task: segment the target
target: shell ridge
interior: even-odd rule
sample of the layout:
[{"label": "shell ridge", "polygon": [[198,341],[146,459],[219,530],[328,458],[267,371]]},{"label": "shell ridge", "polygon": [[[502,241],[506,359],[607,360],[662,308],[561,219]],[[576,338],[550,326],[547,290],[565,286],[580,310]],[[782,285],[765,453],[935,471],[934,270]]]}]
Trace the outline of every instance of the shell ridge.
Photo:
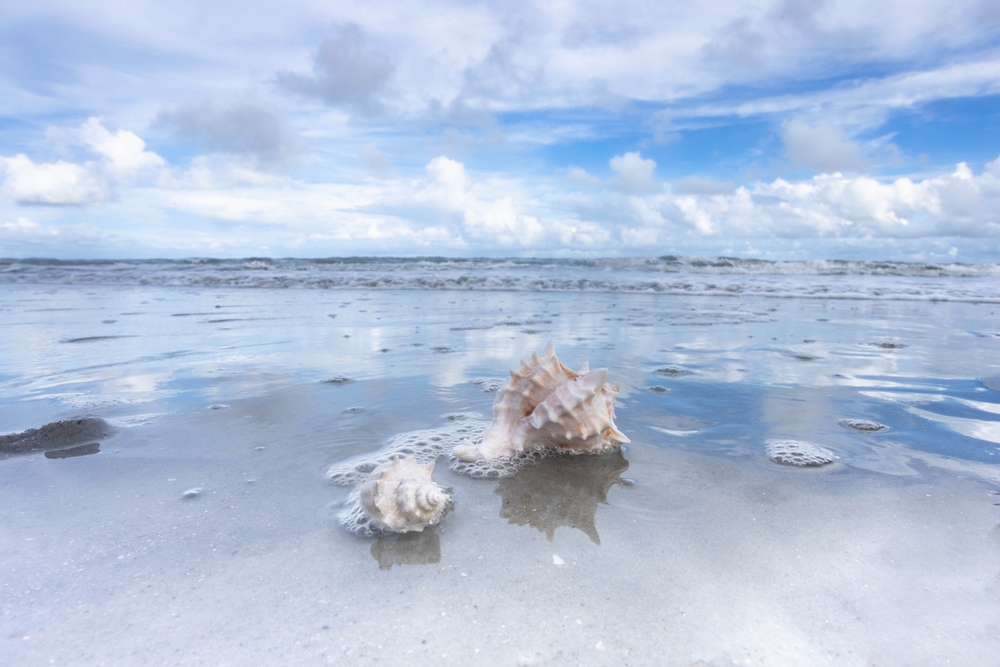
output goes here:
[{"label": "shell ridge", "polygon": [[497,394],[493,406],[493,420],[478,445],[465,441],[453,449],[453,456],[460,461],[467,462],[513,459],[533,451],[556,449],[577,452],[606,451],[628,440],[614,425],[614,404],[619,388],[606,382],[609,372],[607,368],[591,370],[586,362],[577,373],[560,363],[551,340],[540,357],[536,351],[532,353],[530,362],[522,361],[518,372],[511,371],[511,378]]}]

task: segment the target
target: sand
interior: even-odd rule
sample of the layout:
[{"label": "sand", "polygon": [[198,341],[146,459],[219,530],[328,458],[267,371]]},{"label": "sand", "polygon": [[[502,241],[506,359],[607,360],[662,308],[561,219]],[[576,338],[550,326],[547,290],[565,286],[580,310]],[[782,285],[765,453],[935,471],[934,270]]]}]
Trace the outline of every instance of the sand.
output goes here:
[{"label": "sand", "polygon": [[[4,664],[697,665],[990,665],[1000,650],[1000,465],[1000,393],[978,380],[999,375],[1000,345],[1000,321],[988,305],[663,298],[654,296],[424,293],[145,288],[54,290],[7,285],[0,296],[9,323],[0,329],[0,433],[19,433],[64,419],[95,416],[112,425],[96,454],[52,460],[35,451],[0,459],[0,659]],[[608,367],[622,389],[617,422],[633,443],[617,454],[539,462],[507,480],[471,479],[439,462],[434,478],[453,490],[457,505],[440,526],[421,535],[375,539],[349,534],[336,521],[350,489],[325,479],[330,465],[379,452],[395,435],[448,426],[454,413],[488,416],[493,394],[483,388],[551,338],[565,363]],[[814,469],[776,464],[765,455],[768,439],[811,441],[836,455],[834,462]],[[870,433],[843,426],[843,419],[871,420],[888,428]],[[888,336],[906,346],[882,346]],[[657,373],[669,365],[687,372]]]}]

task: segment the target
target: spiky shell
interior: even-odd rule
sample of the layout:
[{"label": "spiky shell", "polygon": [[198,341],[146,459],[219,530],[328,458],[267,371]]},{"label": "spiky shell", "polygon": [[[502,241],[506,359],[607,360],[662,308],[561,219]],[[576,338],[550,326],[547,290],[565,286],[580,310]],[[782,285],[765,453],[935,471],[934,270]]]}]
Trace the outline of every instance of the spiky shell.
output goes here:
[{"label": "spiky shell", "polygon": [[576,373],[558,361],[551,341],[541,356],[534,352],[530,362],[523,361],[519,369],[511,371],[511,378],[497,393],[493,406],[493,420],[479,445],[467,440],[453,450],[453,456],[464,461],[490,460],[513,457],[523,452],[539,449],[556,449],[578,453],[605,451],[630,440],[614,425],[614,404],[619,388],[606,382],[608,369],[589,370],[587,363]]},{"label": "spiky shell", "polygon": [[359,489],[359,502],[366,516],[379,528],[386,531],[401,532],[422,531],[426,526],[438,524],[453,505],[453,501],[447,492],[430,479],[435,463],[419,464],[413,459],[396,457],[391,461],[381,464],[371,472]]}]

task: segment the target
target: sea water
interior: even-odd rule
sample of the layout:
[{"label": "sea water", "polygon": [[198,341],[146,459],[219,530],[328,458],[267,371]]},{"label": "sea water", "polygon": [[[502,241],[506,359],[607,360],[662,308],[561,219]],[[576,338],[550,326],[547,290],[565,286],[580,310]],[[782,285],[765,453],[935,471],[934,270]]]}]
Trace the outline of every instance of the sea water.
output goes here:
[{"label": "sea water", "polygon": [[[95,449],[50,459],[39,450],[0,458],[0,659],[3,664],[782,665],[991,665],[1000,649],[1000,274],[997,266],[825,262],[776,264],[724,259],[661,258],[656,260],[291,260],[96,262],[0,261],[0,436],[85,416],[108,424]],[[427,443],[489,420],[493,395],[508,371],[551,340],[564,364],[609,368],[609,381],[620,386],[616,422],[632,443],[614,454],[541,460],[504,479],[477,479],[454,472],[440,456],[434,478],[453,491],[457,506],[438,527],[406,536],[364,537],[344,531],[338,520],[351,489],[327,479],[329,469],[375,461],[396,442]],[[831,460],[821,467],[782,465],[777,449]]]}]

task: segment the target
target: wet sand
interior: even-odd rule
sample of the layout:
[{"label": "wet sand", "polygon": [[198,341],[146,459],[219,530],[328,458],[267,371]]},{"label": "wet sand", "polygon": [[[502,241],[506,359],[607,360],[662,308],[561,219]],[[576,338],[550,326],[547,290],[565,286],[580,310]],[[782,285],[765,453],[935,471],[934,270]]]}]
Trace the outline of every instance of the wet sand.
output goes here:
[{"label": "wet sand", "polygon": [[[19,286],[0,289],[0,306],[11,319],[0,331],[0,433],[14,434],[74,416],[100,417],[112,426],[95,454],[51,461],[37,451],[0,459],[0,523],[0,656],[5,664],[176,664],[905,665],[990,664],[1000,647],[995,628],[1000,612],[1000,393],[978,379],[1000,375],[1000,320],[989,305],[703,299],[610,295],[477,294],[362,292],[130,289],[48,290]],[[621,390],[617,423],[633,442],[619,454],[541,461],[504,480],[471,479],[439,463],[434,477],[455,492],[456,510],[425,534],[377,539],[350,535],[336,521],[349,491],[324,477],[330,465],[376,453],[399,433],[447,427],[454,413],[488,415],[493,394],[483,388],[551,338],[565,363],[608,367]],[[814,442],[836,455],[834,462],[815,469],[778,465],[765,456],[769,438]],[[845,418],[886,425],[877,432],[844,427]]]}]

